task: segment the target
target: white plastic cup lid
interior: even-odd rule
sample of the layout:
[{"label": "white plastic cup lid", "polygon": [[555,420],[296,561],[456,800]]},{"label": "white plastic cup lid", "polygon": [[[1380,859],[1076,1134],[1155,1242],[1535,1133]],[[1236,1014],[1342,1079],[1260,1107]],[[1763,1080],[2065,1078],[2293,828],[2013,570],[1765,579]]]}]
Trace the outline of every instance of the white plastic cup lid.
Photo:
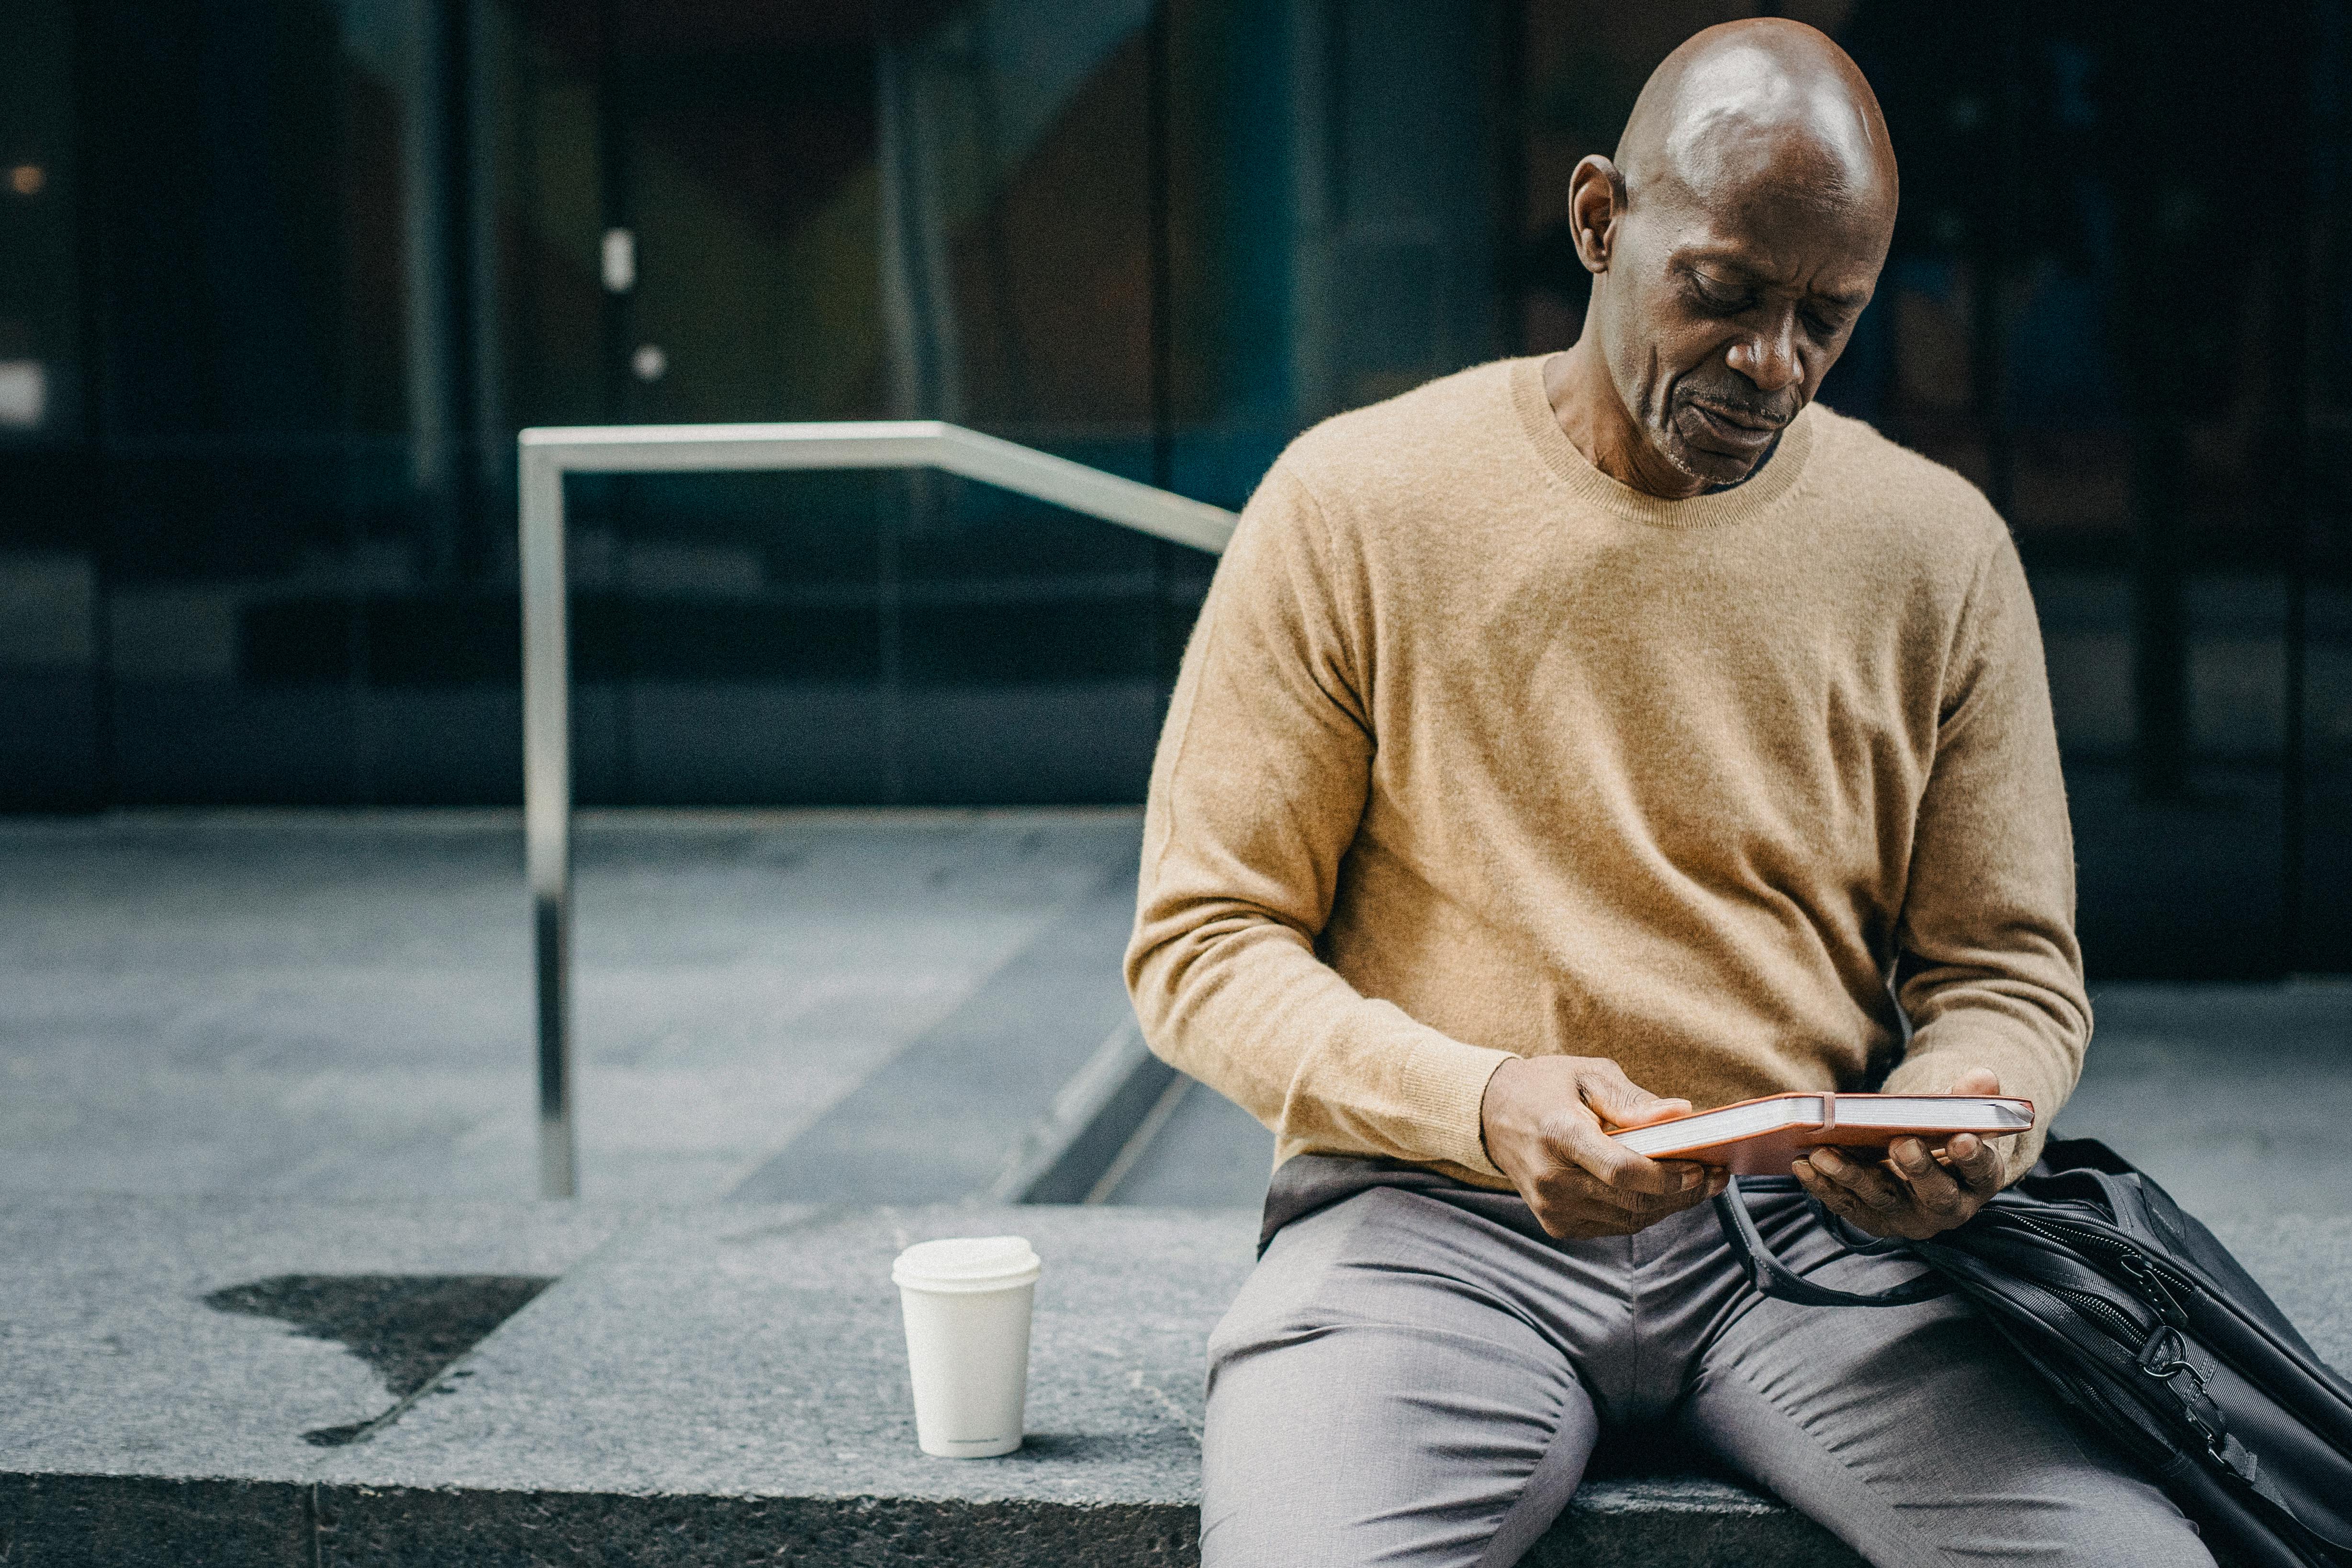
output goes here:
[{"label": "white plastic cup lid", "polygon": [[1010,1287],[1034,1279],[1042,1265],[1025,1237],[1004,1237],[948,1238],[916,1244],[899,1254],[892,1268],[893,1281],[903,1286],[962,1290]]}]

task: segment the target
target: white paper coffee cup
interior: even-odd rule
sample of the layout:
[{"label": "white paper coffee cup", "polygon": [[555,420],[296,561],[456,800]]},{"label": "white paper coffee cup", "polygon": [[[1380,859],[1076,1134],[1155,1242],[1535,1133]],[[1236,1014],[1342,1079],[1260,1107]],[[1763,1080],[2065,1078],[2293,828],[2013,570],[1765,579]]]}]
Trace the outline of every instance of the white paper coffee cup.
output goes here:
[{"label": "white paper coffee cup", "polygon": [[1026,1240],[1017,1236],[934,1240],[910,1247],[898,1257],[891,1275],[900,1289],[919,1447],[929,1456],[982,1458],[1019,1448],[1023,1436],[1032,1309],[1041,1263]]}]

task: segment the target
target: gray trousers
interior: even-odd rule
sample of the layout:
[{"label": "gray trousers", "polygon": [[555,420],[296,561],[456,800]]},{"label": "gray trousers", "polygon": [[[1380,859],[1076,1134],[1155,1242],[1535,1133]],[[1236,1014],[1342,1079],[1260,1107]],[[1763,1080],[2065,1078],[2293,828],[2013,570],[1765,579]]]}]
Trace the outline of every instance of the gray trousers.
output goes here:
[{"label": "gray trousers", "polygon": [[[1972,1309],[1954,1299],[1881,1310],[1810,1308],[1760,1299],[1745,1288],[1706,1204],[1627,1238],[1551,1241],[1519,1199],[1377,1162],[1305,1156],[1283,1165],[1268,1199],[1269,1246],[1211,1342],[1202,1512],[1203,1568],[1304,1568],[1307,1564],[1507,1567],[1551,1523],[1573,1494],[1597,1443],[1636,1444],[1685,1468],[1728,1467],[1814,1518],[1880,1567],[2032,1563],[2055,1568],[2212,1568],[2194,1525],[2107,1448],[2071,1424],[2040,1382]],[[1878,1289],[1917,1266],[1844,1254],[1785,1177],[1754,1203],[1763,1235],[1800,1271],[1843,1289]]]}]

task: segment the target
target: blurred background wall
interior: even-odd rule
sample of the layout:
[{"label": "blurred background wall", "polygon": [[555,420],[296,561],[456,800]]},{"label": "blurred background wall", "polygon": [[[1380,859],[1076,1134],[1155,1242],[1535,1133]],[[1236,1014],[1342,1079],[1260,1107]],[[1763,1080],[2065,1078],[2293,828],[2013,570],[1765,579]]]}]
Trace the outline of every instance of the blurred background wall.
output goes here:
[{"label": "blurred background wall", "polygon": [[[0,20],[0,808],[67,812],[151,804],[510,804],[520,795],[512,437],[530,424],[943,416],[1233,507],[1306,425],[1467,363],[1571,342],[1585,293],[1564,228],[1566,175],[1583,153],[1608,150],[1646,72],[1696,27],[1764,7],[1659,0],[13,0]],[[2352,969],[2352,143],[2347,0],[2211,4],[1822,0],[1780,7],[1839,37],[1876,83],[1904,164],[1903,223],[1877,298],[1822,396],[1974,479],[2012,521],[2041,605],[2080,842],[2084,932],[2098,974],[2217,978]],[[574,480],[577,769],[584,803],[1016,803],[1137,801],[1174,663],[1213,563],[1206,557],[937,476],[804,474]]]}]

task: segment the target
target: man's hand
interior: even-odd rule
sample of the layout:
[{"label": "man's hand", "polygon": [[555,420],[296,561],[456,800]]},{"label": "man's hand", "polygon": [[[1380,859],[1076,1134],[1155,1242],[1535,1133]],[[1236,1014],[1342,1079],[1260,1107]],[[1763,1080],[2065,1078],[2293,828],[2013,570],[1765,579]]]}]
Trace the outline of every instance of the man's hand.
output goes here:
[{"label": "man's hand", "polygon": [[[1893,1171],[1824,1148],[1793,1163],[1792,1171],[1806,1190],[1843,1220],[1872,1235],[1916,1240],[1927,1238],[1966,1222],[2001,1188],[2002,1157],[1989,1142],[1972,1134],[1959,1133],[1942,1143],[1942,1163],[1926,1142],[1916,1137],[1899,1138],[1888,1149]],[[1997,1075],[1979,1068],[1963,1075],[1948,1092],[1994,1096],[2000,1092]]]},{"label": "man's hand", "polygon": [[1606,1135],[1602,1122],[1620,1130],[1691,1112],[1689,1100],[1654,1097],[1633,1084],[1615,1062],[1603,1058],[1543,1057],[1506,1062],[1489,1079],[1482,1106],[1482,1126],[1488,1156],[1513,1183],[1548,1234],[1557,1238],[1629,1235],[1723,1190],[1723,1174],[1691,1163],[1659,1163],[1633,1152]]}]

